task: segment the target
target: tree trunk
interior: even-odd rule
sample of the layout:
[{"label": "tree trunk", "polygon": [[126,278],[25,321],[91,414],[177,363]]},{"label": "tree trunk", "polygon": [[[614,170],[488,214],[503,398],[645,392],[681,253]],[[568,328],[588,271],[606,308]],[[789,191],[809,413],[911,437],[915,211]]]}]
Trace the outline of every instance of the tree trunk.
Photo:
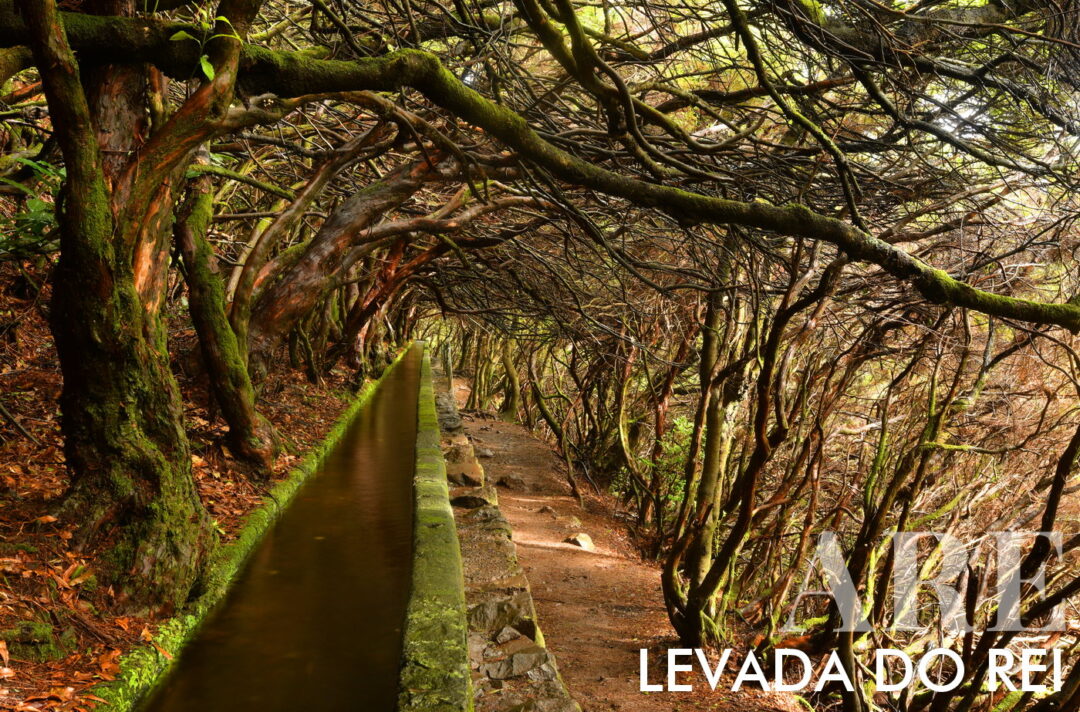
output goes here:
[{"label": "tree trunk", "polygon": [[212,196],[207,187],[208,179],[203,177],[185,209],[186,214],[175,227],[176,244],[185,268],[185,277],[189,292],[189,309],[199,340],[211,387],[229,429],[228,447],[233,454],[253,467],[260,476],[268,478],[279,450],[279,443],[272,425],[258,412],[255,402],[255,394],[239,344],[227,317],[223,283],[213,266],[213,249],[205,237],[213,211]]},{"label": "tree trunk", "polygon": [[[58,16],[55,0],[21,0],[18,4],[43,83],[55,135],[64,157],[66,175],[59,208],[61,254],[55,271],[51,321],[65,383],[60,401],[66,458],[73,480],[61,516],[79,523],[76,546],[108,539],[111,548],[99,560],[102,577],[116,588],[123,609],[140,612],[169,612],[185,600],[212,541],[212,527],[195,491],[178,387],[170,371],[162,309],[174,186],[193,151],[216,130],[212,119],[229,107],[241,44],[233,40],[211,42],[207,49],[217,77],[194,93],[161,131],[146,137],[146,76],[142,68],[95,68],[83,89],[79,67]],[[255,0],[224,0],[220,12],[232,22],[218,21],[217,32],[230,26],[243,36],[257,8]],[[86,4],[86,10],[133,15],[135,0],[103,0]]]},{"label": "tree trunk", "polygon": [[329,289],[334,286],[351,248],[355,246],[357,234],[386,212],[403,203],[427,181],[435,167],[423,160],[405,165],[386,178],[353,195],[340,206],[322,226],[299,260],[284,270],[281,276],[258,297],[253,308],[247,337],[251,375],[257,381],[264,377],[273,354],[284,338],[321,300]]},{"label": "tree trunk", "polygon": [[[80,523],[76,544],[84,546],[108,536],[114,545],[101,562],[104,578],[118,588],[123,607],[133,610],[168,611],[181,601],[195,579],[210,536],[209,520],[195,492],[178,388],[171,374],[159,312],[146,303],[136,281],[135,254],[119,236],[124,232],[110,208],[110,182],[73,55],[59,33],[54,1],[23,3],[38,66],[54,70],[43,72],[44,86],[68,171],[60,210],[61,254],[54,276],[51,324],[65,381],[60,401],[66,458],[73,477],[61,516]],[[114,89],[123,94],[129,73],[98,78],[98,97]]]},{"label": "tree trunk", "polygon": [[725,459],[721,456],[723,442],[726,405],[720,395],[718,384],[713,384],[715,368],[721,353],[719,332],[721,321],[722,296],[718,291],[710,294],[702,345],[699,378],[702,398],[709,398],[705,416],[703,458],[697,494],[696,509],[698,520],[698,530],[688,550],[686,570],[692,586],[700,585],[711,564],[718,515],[717,506],[719,484]]},{"label": "tree trunk", "polygon": [[505,375],[504,399],[499,412],[500,419],[506,422],[516,422],[520,407],[521,389],[520,379],[513,358],[512,342],[509,338],[503,341],[501,352],[501,359]]},{"label": "tree trunk", "polygon": [[463,375],[469,375],[468,370],[471,364],[471,349],[474,338],[473,332],[467,329],[463,329],[460,348],[457,359],[457,364],[454,370]]}]

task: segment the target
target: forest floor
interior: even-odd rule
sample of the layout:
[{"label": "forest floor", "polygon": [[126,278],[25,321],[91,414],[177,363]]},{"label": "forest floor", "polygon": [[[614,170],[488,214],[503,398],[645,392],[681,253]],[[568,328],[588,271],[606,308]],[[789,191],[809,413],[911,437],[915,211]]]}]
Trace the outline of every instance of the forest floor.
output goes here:
[{"label": "forest floor", "polygon": [[[519,561],[528,576],[546,646],[557,658],[559,669],[572,695],[586,712],[795,712],[804,710],[792,696],[749,689],[730,692],[731,674],[712,692],[700,670],[694,677],[680,676],[679,682],[694,684],[694,692],[642,693],[639,688],[639,649],[650,649],[651,682],[657,683],[664,674],[663,659],[666,649],[682,647],[673,634],[664,606],[658,563],[643,560],[628,534],[626,524],[615,516],[616,502],[608,495],[591,491],[584,495],[584,509],[571,494],[563,462],[549,445],[520,426],[497,421],[490,414],[462,411],[464,426],[478,453],[489,449],[491,457],[481,459],[489,483],[508,476],[521,479],[513,488],[499,487],[499,507],[513,528]],[[564,540],[580,532],[590,535],[596,549],[591,553]],[[455,378],[455,396],[461,408],[468,396],[468,382]]]},{"label": "forest floor", "polygon": [[[60,436],[58,400],[62,381],[45,315],[47,293],[25,293],[11,287],[10,274],[0,274],[0,404],[12,417],[0,415],[0,711],[86,710],[95,706],[90,687],[117,674],[119,656],[153,636],[155,621],[115,614],[112,589],[96,585],[94,565],[98,550],[75,551],[71,543],[76,523],[56,518],[67,483]],[[195,332],[178,325],[170,334],[170,345],[183,394],[193,470],[201,499],[214,520],[222,541],[229,542],[272,483],[284,477],[306,452],[324,438],[351,398],[340,373],[321,386],[313,386],[297,371],[266,384],[259,406],[282,435],[289,451],[279,457],[270,483],[250,481],[222,447],[225,426],[209,409],[205,379],[179,366],[198,362]]]}]

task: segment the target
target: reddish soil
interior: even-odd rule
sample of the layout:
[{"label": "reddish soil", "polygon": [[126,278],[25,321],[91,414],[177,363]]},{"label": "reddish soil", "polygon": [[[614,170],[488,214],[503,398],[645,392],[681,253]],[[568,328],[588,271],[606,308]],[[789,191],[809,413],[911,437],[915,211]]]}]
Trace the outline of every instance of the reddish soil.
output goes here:
[{"label": "reddish soil", "polygon": [[[675,712],[796,712],[803,709],[792,697],[755,690],[730,691],[730,676],[712,692],[702,676],[680,677],[680,682],[694,684],[694,692],[643,693],[639,689],[639,649],[650,648],[654,684],[662,674],[661,657],[666,649],[680,647],[668,621],[663,602],[658,563],[643,561],[629,538],[626,527],[615,515],[615,503],[608,495],[586,494],[584,510],[571,495],[564,463],[547,443],[537,439],[522,427],[497,421],[485,413],[463,413],[465,428],[479,452],[488,448],[495,456],[481,459],[489,483],[509,475],[521,478],[525,487],[499,488],[500,508],[513,527],[519,560],[527,573],[547,646],[556,656],[561,673],[573,696],[586,712],[652,712],[661,710]],[[593,553],[563,541],[579,532],[587,533],[597,547]],[[467,394],[467,386],[457,383],[459,406]]]}]

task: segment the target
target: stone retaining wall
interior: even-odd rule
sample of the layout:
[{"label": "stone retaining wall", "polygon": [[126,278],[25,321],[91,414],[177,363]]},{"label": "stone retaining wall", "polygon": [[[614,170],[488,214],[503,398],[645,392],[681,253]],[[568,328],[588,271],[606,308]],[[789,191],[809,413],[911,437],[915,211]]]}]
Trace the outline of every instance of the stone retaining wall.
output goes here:
[{"label": "stone retaining wall", "polygon": [[463,432],[461,420],[447,384],[441,384],[437,399],[439,422],[442,427],[447,474],[464,564],[465,592],[467,607],[469,661],[477,712],[581,712],[560,677],[554,656],[546,650],[526,575],[518,562],[510,525],[499,509],[497,489],[487,482],[470,440]]}]

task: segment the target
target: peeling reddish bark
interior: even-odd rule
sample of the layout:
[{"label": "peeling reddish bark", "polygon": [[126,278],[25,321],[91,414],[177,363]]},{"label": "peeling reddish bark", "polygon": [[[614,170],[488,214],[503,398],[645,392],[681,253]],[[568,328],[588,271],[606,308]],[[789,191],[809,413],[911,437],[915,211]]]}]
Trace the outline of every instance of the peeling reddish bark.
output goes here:
[{"label": "peeling reddish bark", "polygon": [[248,331],[249,365],[254,380],[260,380],[266,373],[274,352],[305,315],[317,306],[338,280],[350,251],[356,246],[357,235],[389,211],[403,204],[427,182],[437,177],[437,166],[429,164],[427,160],[419,160],[398,169],[382,180],[357,193],[342,203],[323,225],[299,260],[289,266],[255,300]]}]

